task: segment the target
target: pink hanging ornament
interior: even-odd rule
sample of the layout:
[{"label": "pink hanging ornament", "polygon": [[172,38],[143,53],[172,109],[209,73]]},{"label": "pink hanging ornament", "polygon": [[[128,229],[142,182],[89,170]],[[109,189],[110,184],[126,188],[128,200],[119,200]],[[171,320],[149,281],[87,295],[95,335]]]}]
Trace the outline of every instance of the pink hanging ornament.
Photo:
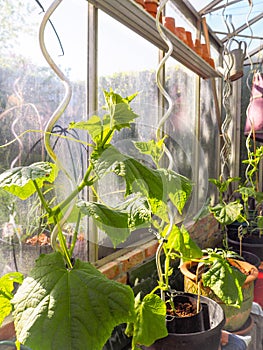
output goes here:
[{"label": "pink hanging ornament", "polygon": [[247,116],[244,133],[247,137],[251,130],[255,133],[255,139],[260,142],[263,142],[263,73],[255,72],[253,77],[252,88],[251,93],[250,102],[247,108]]}]

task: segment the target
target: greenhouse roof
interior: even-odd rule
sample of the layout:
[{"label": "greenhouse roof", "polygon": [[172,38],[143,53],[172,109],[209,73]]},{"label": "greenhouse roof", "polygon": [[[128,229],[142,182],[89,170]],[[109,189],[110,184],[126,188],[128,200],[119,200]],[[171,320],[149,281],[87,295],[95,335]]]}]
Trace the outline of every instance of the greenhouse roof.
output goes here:
[{"label": "greenhouse roof", "polygon": [[233,38],[239,41],[245,41],[247,45],[247,55],[248,61],[252,59],[262,64],[263,52],[263,10],[262,6],[263,4],[262,0],[216,0],[212,1],[202,0],[190,0],[188,5],[193,7],[201,17],[205,17],[208,25],[214,34],[226,45]]}]

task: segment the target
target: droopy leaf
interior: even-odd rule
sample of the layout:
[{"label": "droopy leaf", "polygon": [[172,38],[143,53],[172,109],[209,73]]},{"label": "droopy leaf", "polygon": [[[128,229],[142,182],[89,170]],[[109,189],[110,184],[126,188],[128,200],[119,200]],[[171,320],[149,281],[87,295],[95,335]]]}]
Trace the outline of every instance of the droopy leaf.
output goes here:
[{"label": "droopy leaf", "polygon": [[17,272],[12,272],[6,274],[0,278],[0,327],[6,316],[7,317],[11,312],[12,308],[11,300],[13,297],[14,283],[18,283],[21,284],[23,280],[23,276],[21,273]]},{"label": "droopy leaf", "polygon": [[136,344],[140,344],[142,345],[149,346],[153,344],[155,340],[162,338],[168,335],[165,321],[166,313],[166,305],[164,301],[158,296],[154,294],[147,294],[141,302],[140,298],[140,294],[138,294],[135,300],[135,305],[136,319],[132,324],[128,324],[126,332],[128,336],[133,336],[132,343],[132,350],[136,349]]},{"label": "droopy leaf", "polygon": [[55,164],[47,162],[37,162],[39,163],[34,163],[28,166],[20,167],[13,168],[6,171],[0,175],[0,187],[18,197],[23,200],[24,200],[31,196],[36,190],[33,181],[35,181],[40,189],[42,188],[45,182],[53,183],[57,175],[57,168]]},{"label": "droopy leaf", "polygon": [[116,325],[131,321],[134,316],[134,296],[131,288],[114,281],[109,280],[89,263],[76,260],[74,267],[70,270],[66,268],[61,254],[57,252],[47,255],[41,255],[30,275],[26,278],[13,299],[15,326],[18,340],[23,344],[35,350],[85,350],[89,349],[96,350],[101,350],[104,344],[111,335],[113,329]]},{"label": "droopy leaf", "polygon": [[166,243],[165,242],[165,247],[173,252],[179,252],[183,261],[188,261],[189,259],[202,257],[203,254],[202,251],[197,245],[191,238],[188,232],[184,226],[182,225],[180,228],[175,225],[174,225]]},{"label": "droopy leaf", "polygon": [[225,204],[224,203],[220,203],[213,207],[210,207],[210,211],[214,216],[217,221],[221,224],[225,226],[225,225],[229,225],[234,222],[234,221],[239,220],[243,221],[242,213],[243,207],[239,202],[236,201]]},{"label": "droopy leaf", "polygon": [[192,185],[189,179],[171,170],[162,169],[152,169],[142,164],[135,159],[120,153],[117,149],[110,145],[100,156],[98,159],[93,159],[94,171],[98,177],[102,177],[109,172],[113,172],[120,176],[124,177],[126,184],[126,195],[138,192],[147,197],[149,201],[154,202],[154,209],[156,210],[155,215],[158,210],[158,207],[161,206],[170,199],[179,211],[181,213],[184,206],[191,193]]},{"label": "droopy leaf", "polygon": [[110,238],[114,246],[116,246],[120,243],[125,241],[131,232],[133,230],[142,227],[149,226],[151,215],[149,204],[145,197],[136,197],[127,199],[122,205],[114,208],[109,207],[99,203],[82,201],[78,202],[78,206],[81,210],[82,214],[93,217],[98,227],[104,231]]},{"label": "droopy leaf", "polygon": [[213,263],[209,270],[202,275],[203,282],[204,286],[210,287],[213,291],[225,304],[230,305],[236,307],[240,307],[243,300],[242,287],[247,276],[241,272],[237,269],[232,267],[227,260],[217,254],[216,258]]},{"label": "droopy leaf", "polygon": [[184,176],[177,173],[171,170],[164,169],[160,169],[156,171],[159,171],[162,177],[165,190],[169,198],[175,206],[181,215],[184,207],[187,201],[191,194],[192,190],[192,184],[190,180]]}]

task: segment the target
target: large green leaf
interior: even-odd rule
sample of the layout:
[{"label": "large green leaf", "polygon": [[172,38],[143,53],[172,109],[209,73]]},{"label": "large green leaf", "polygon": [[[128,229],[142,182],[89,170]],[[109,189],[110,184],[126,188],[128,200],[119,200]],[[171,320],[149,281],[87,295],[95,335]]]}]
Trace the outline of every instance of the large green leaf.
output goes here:
[{"label": "large green leaf", "polygon": [[164,301],[158,296],[154,294],[147,294],[141,302],[140,298],[140,294],[138,294],[135,300],[135,306],[136,318],[134,322],[130,324],[128,324],[126,332],[128,336],[133,336],[132,343],[132,350],[136,349],[136,345],[139,344],[149,346],[153,344],[155,340],[162,338],[168,335],[168,333],[165,320],[166,316],[166,305]]},{"label": "large green leaf", "polygon": [[0,327],[5,317],[6,317],[11,313],[12,309],[11,299],[13,298],[14,283],[18,283],[21,284],[23,280],[23,276],[21,273],[17,272],[12,272],[6,274],[0,278]]},{"label": "large green leaf", "polygon": [[113,329],[116,325],[132,321],[134,317],[134,296],[131,288],[108,279],[89,263],[76,260],[73,269],[67,269],[60,253],[54,253],[47,255],[41,255],[30,275],[26,278],[13,299],[14,309],[14,316],[17,338],[20,342],[35,350],[85,350],[89,349],[96,350],[101,350],[104,344],[111,335]]},{"label": "large green leaf", "polygon": [[190,259],[195,258],[199,258],[203,255],[202,251],[197,245],[191,238],[188,232],[184,226],[182,225],[180,228],[175,225],[174,225],[172,230],[168,238],[166,243],[164,243],[165,247],[172,252],[176,252],[179,253],[183,261],[187,261]]},{"label": "large green leaf", "polygon": [[221,224],[225,226],[225,225],[229,225],[235,221],[237,220],[239,221],[243,221],[242,213],[243,207],[239,202],[236,201],[225,204],[226,203],[220,203],[213,207],[210,207],[210,211],[214,216],[217,221]]},{"label": "large green leaf", "polygon": [[20,167],[13,168],[6,171],[0,175],[0,187],[18,197],[23,200],[24,200],[31,196],[36,190],[34,183],[35,181],[39,188],[42,188],[45,182],[53,183],[57,175],[57,168],[55,164],[47,162],[37,162],[39,163],[34,163],[28,166]]},{"label": "large green leaf", "polygon": [[207,272],[202,275],[203,285],[211,288],[216,295],[226,304],[236,307],[240,307],[243,300],[242,287],[246,279],[246,275],[241,272],[237,269],[232,267],[227,260],[217,254],[214,260],[212,265]]},{"label": "large green leaf", "polygon": [[149,204],[145,197],[135,197],[129,199],[122,203],[122,205],[112,208],[99,203],[82,201],[78,202],[78,206],[81,210],[82,214],[93,217],[98,227],[104,231],[110,238],[114,246],[116,246],[120,243],[125,241],[133,229],[149,226],[151,218],[151,213]]},{"label": "large green leaf", "polygon": [[192,190],[192,184],[190,180],[184,176],[177,173],[171,170],[163,169],[159,169],[160,174],[161,174],[165,190],[165,192],[169,198],[175,206],[181,215],[184,207],[187,201],[191,194]]},{"label": "large green leaf", "polygon": [[120,153],[117,149],[112,146],[110,146],[101,154],[99,159],[93,159],[94,171],[99,178],[110,172],[115,172],[118,176],[123,176],[126,182],[126,195],[138,192],[147,197],[150,201],[154,203],[155,215],[158,210],[158,207],[161,206],[170,199],[179,211],[181,213],[184,206],[191,193],[192,185],[189,179],[171,170],[162,169],[152,169],[142,164],[135,159]]},{"label": "large green leaf", "polygon": [[138,161],[128,156],[121,153],[113,146],[110,146],[101,154],[99,159],[93,159],[94,169],[95,172],[98,177],[102,177],[109,172],[113,172],[120,176],[124,176],[126,183],[126,195],[129,195],[133,193],[139,192],[148,197],[157,198],[160,200],[163,198],[163,188],[162,179],[160,173],[152,169],[145,166]]}]

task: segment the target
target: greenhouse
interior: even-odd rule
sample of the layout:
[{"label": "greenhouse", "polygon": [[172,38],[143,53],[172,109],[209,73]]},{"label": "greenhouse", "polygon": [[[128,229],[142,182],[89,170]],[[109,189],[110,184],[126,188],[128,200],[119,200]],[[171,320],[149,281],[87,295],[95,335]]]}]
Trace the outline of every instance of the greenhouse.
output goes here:
[{"label": "greenhouse", "polygon": [[0,350],[263,350],[263,51],[262,0],[0,0],[0,235]]}]

